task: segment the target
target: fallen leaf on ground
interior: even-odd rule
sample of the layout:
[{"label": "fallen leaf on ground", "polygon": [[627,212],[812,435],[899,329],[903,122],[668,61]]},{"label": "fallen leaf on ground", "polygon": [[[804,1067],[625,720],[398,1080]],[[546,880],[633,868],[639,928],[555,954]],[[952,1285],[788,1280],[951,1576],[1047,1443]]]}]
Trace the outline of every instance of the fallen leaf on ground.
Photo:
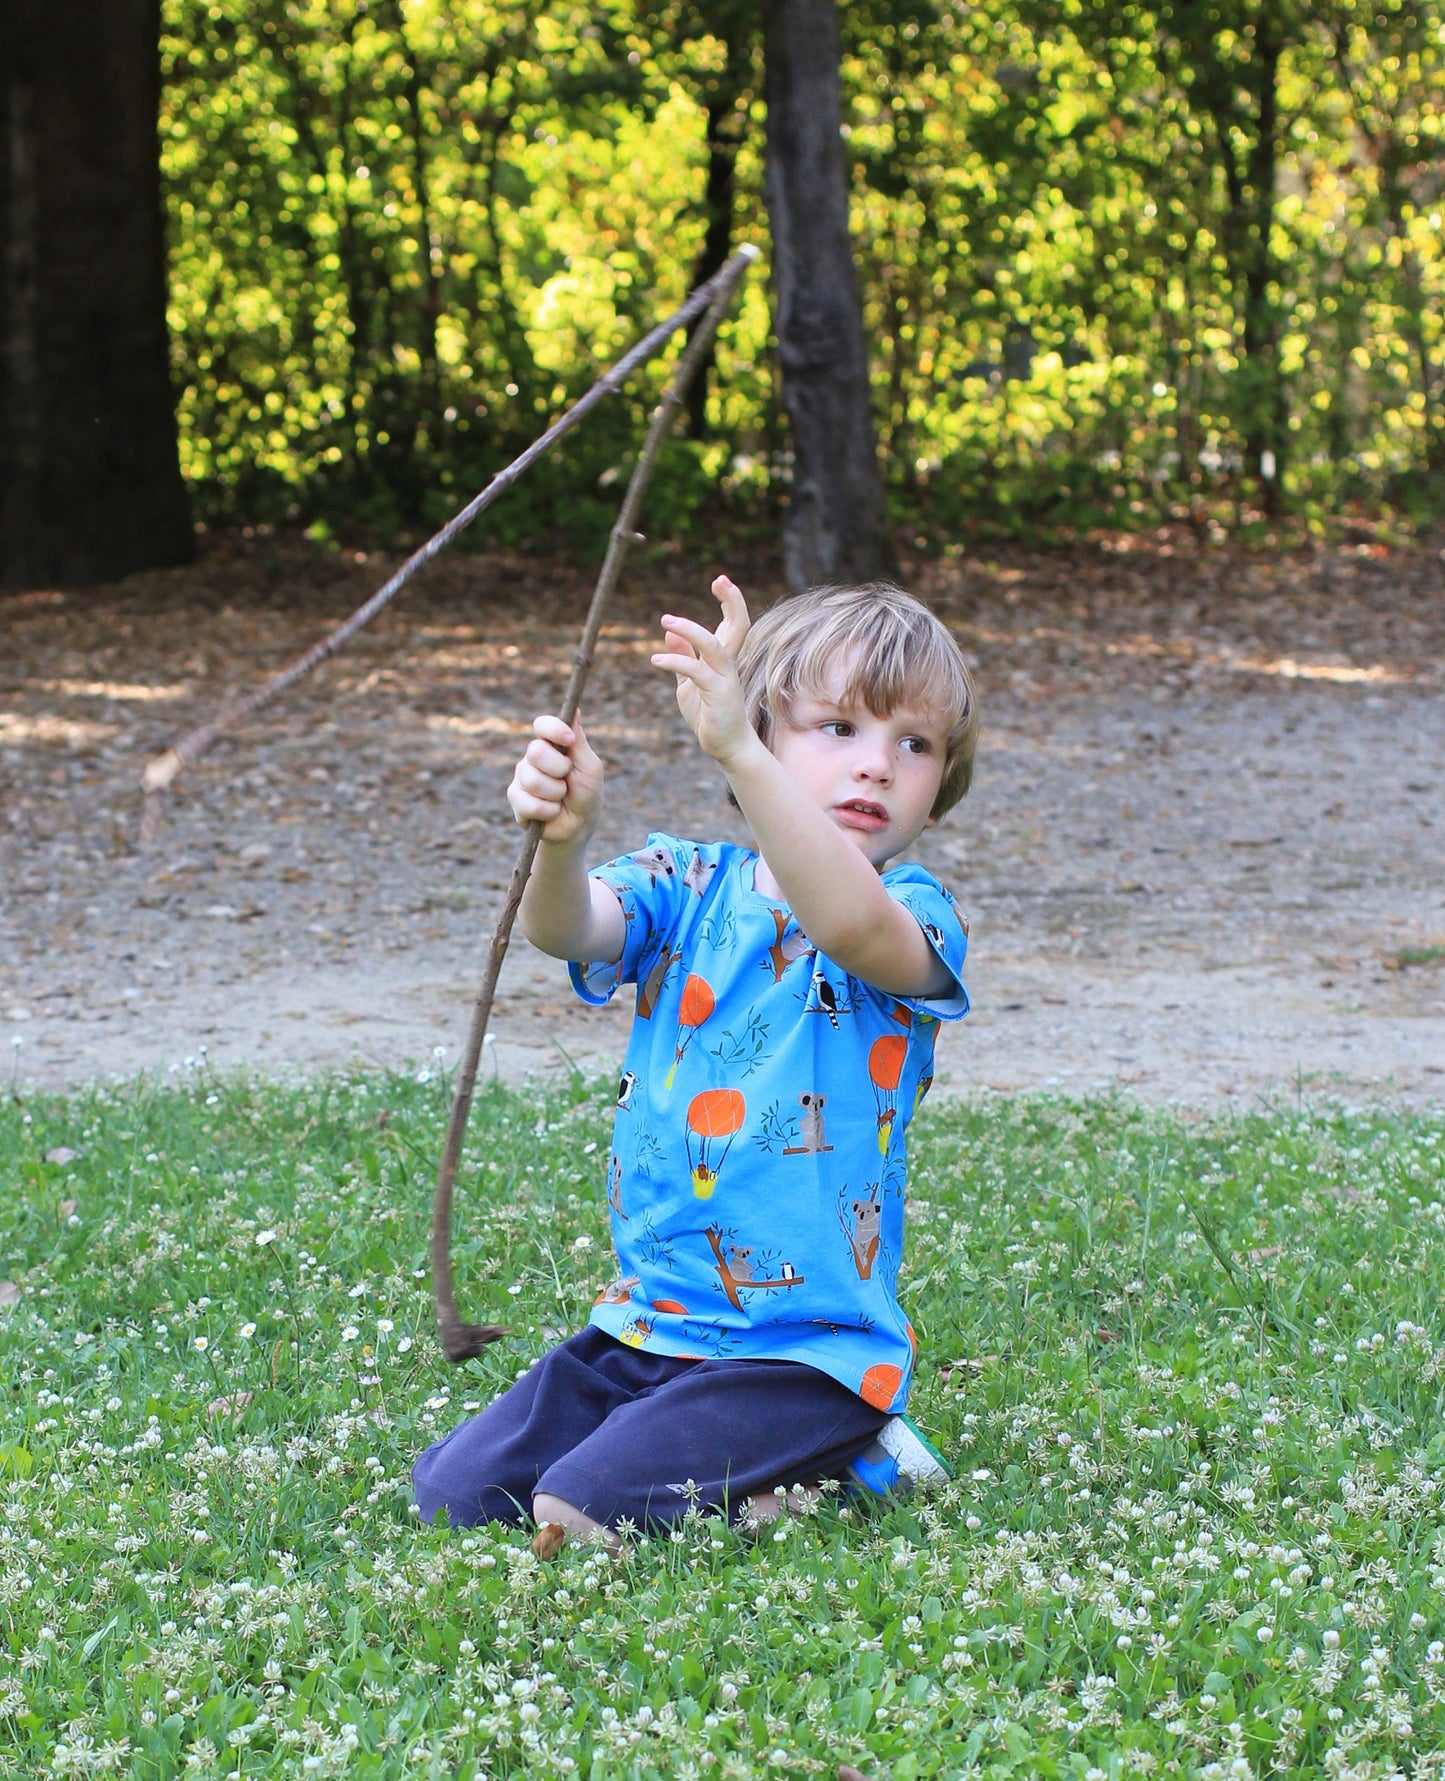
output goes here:
[{"label": "fallen leaf on ground", "polygon": [[65,1166],[79,1157],[84,1153],[66,1146],[59,1146],[49,1150],[45,1154],[45,1161],[60,1166]]},{"label": "fallen leaf on ground", "polygon": [[954,1373],[965,1372],[976,1375],[981,1373],[988,1364],[998,1362],[998,1354],[987,1354],[977,1357],[961,1357],[943,1362],[939,1368],[939,1376],[946,1380]]},{"label": "fallen leaf on ground", "polygon": [[255,1393],[248,1389],[214,1399],[207,1406],[206,1416],[213,1418],[227,1415],[238,1416],[253,1400]]},{"label": "fallen leaf on ground", "polygon": [[13,1281],[5,1280],[0,1282],[0,1308],[7,1308],[18,1302],[21,1296],[21,1289]]},{"label": "fallen leaf on ground", "polygon": [[566,1541],[566,1529],[558,1522],[549,1522],[539,1529],[532,1542],[532,1551],[539,1559],[550,1560],[560,1553]]},{"label": "fallen leaf on ground", "polygon": [[62,1220],[67,1220],[76,1213],[78,1202],[73,1197],[60,1201],[59,1206],[59,1215]]}]

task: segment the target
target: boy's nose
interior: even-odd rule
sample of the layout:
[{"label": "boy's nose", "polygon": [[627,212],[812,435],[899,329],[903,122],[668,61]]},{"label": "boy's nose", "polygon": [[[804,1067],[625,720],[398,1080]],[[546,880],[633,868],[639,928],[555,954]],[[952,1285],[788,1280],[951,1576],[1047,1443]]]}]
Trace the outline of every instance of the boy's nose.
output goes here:
[{"label": "boy's nose", "polygon": [[855,762],[855,774],[877,782],[885,782],[892,777],[892,752],[883,742],[869,742],[865,741]]}]

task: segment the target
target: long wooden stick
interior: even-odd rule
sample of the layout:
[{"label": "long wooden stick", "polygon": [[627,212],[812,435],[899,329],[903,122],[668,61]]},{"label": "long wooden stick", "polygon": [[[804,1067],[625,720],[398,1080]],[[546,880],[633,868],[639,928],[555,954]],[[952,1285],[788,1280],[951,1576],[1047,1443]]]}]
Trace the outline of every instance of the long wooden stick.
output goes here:
[{"label": "long wooden stick", "polygon": [[[432,1286],[441,1343],[448,1360],[458,1362],[476,1356],[484,1345],[509,1333],[504,1326],[463,1323],[457,1311],[450,1248],[454,1183],[495,990],[517,912],[540,841],[542,823],[531,822],[514,866],[506,898],[489,946],[483,979],[475,1000],[466,1047],[459,1069],[435,1190],[430,1243]],[[709,283],[712,294],[704,317],[680,359],[674,378],[657,408],[625,496],[598,579],[559,714],[569,725],[576,715],[592,661],[605,607],[619,576],[657,455],[678,409],[746,270],[759,257],[757,249],[746,245]]]},{"label": "long wooden stick", "polygon": [[721,294],[725,302],[759,251],[748,245],[732,256],[712,278],[695,289],[678,309],[635,344],[568,410],[405,562],[389,580],[346,621],[252,693],[234,702],[146,763],[142,781],[144,797],[140,830],[141,848],[151,845],[159,831],[162,797],[178,774],[206,753],[217,739],[240,726],[339,650],[395,597],[420,569],[449,544],[529,468],[607,396],[619,390],[631,372],[652,358],[679,329],[705,313]]}]

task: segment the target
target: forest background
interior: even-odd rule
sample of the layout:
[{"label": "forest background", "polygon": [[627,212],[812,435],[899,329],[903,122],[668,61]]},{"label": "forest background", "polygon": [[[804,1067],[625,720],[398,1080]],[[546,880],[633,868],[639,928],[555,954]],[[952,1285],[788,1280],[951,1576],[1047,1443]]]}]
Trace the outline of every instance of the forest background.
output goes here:
[{"label": "forest background", "polygon": [[[1080,536],[1091,529],[1185,521],[1203,538],[1363,527],[1398,536],[1445,516],[1445,5],[1196,0],[1117,6],[1082,0],[861,0],[843,9],[844,137],[879,441],[892,511],[917,547],[981,535]],[[748,1],[165,0],[161,139],[182,463],[199,517],[385,536],[433,527],[515,453],[635,335],[744,238],[766,246],[761,25]],[[791,462],[770,334],[769,280],[757,277],[720,336],[716,369],[649,501],[658,534],[776,521]],[[653,385],[644,380],[539,467],[488,520],[490,537],[584,548],[604,538]]]}]

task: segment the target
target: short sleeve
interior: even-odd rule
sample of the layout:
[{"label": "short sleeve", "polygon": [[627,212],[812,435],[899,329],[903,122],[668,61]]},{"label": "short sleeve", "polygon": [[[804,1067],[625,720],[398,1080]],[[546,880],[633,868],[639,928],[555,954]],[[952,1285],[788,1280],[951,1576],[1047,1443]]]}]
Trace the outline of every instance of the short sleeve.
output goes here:
[{"label": "short sleeve", "polygon": [[968,944],[968,925],[951,892],[920,868],[904,867],[885,875],[884,881],[890,895],[914,916],[933,949],[953,977],[953,988],[940,997],[898,998],[911,1007],[925,1011],[942,1021],[960,1020],[968,1013],[970,1002],[961,977]]},{"label": "short sleeve", "polygon": [[686,875],[697,846],[660,833],[651,833],[642,848],[594,868],[590,876],[601,879],[617,893],[624,914],[624,943],[621,958],[611,962],[577,961],[568,964],[573,989],[584,1002],[604,1006],[622,984],[642,980],[673,936],[688,893]]}]

